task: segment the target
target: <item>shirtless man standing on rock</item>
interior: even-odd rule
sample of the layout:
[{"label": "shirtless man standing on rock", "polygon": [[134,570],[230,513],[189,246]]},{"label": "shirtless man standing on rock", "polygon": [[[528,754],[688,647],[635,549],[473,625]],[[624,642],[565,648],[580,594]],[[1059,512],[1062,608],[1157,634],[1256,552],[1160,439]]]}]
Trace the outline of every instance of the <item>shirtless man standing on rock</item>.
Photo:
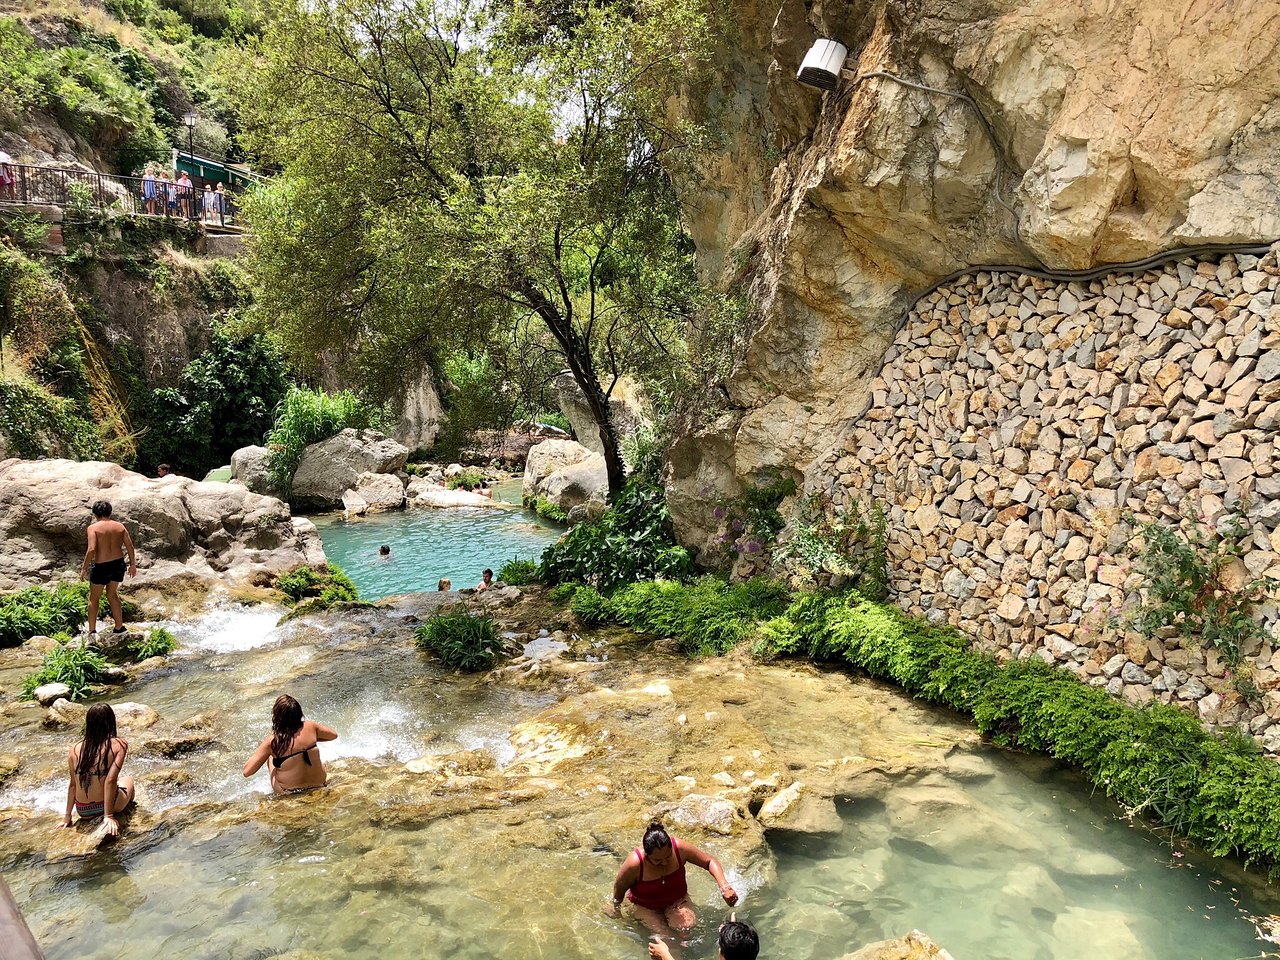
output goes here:
[{"label": "shirtless man standing on rock", "polygon": [[129,533],[121,523],[111,519],[112,505],[107,501],[97,501],[91,506],[95,521],[88,528],[88,546],[80,574],[81,579],[88,579],[91,586],[88,601],[88,634],[95,635],[100,598],[105,587],[114,625],[114,633],[125,633],[118,587],[126,575],[125,551],[128,556],[128,576],[136,576],[135,548]]}]

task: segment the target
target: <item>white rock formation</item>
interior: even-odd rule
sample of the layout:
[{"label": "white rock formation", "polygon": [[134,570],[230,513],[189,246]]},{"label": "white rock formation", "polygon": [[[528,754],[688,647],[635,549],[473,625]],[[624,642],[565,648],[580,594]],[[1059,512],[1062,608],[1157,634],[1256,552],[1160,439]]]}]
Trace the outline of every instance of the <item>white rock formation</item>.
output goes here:
[{"label": "white rock formation", "polygon": [[568,440],[545,440],[530,449],[523,478],[522,497],[526,504],[532,504],[540,498],[552,502],[567,514],[574,508],[593,500],[604,502],[608,492],[607,474],[603,456],[598,453],[593,453],[577,442]]},{"label": "white rock formation", "polygon": [[381,512],[403,508],[405,504],[405,486],[398,475],[391,473],[377,473],[368,472],[360,474],[355,487],[355,493],[366,502],[368,512]]},{"label": "white rock formation", "polygon": [[430,448],[434,443],[444,419],[444,411],[430,369],[426,369],[406,388],[400,415],[393,433],[394,439],[406,446],[411,451]]},{"label": "white rock formation", "polygon": [[328,439],[308,446],[304,451],[293,479],[293,498],[296,503],[309,507],[332,508],[341,505],[343,491],[356,487],[360,475],[364,473],[394,473],[404,467],[409,451],[405,446],[374,430],[357,430],[349,428]]},{"label": "white rock formation", "polygon": [[269,478],[269,466],[272,452],[267,448],[262,446],[248,446],[235,451],[231,458],[232,478],[238,480],[253,492],[268,495],[274,495]]},{"label": "white rock formation", "polygon": [[[642,385],[629,375],[623,375],[613,386],[609,399],[613,427],[620,441],[634,437],[640,430],[653,425],[653,410]],[[597,426],[581,389],[570,374],[564,373],[555,382],[557,405],[568,420],[579,443],[592,452],[603,455],[603,447]]]},{"label": "white rock formation", "polygon": [[323,547],[312,523],[291,516],[287,505],[276,499],[258,495],[237,484],[207,483],[171,476],[161,479],[149,478],[109,463],[60,460],[26,461],[0,461],[0,539],[6,546],[0,553],[0,591],[77,576],[86,547],[86,528],[92,520],[90,505],[100,499],[113,503],[115,517],[128,527],[137,547],[139,581],[153,581],[186,572],[240,582],[257,572],[280,573],[304,563],[324,562]]}]

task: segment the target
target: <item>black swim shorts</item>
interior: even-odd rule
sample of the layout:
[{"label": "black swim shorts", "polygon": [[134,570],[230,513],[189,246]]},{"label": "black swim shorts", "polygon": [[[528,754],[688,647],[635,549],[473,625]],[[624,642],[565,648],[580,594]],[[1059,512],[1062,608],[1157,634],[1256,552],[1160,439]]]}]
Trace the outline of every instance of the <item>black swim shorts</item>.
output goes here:
[{"label": "black swim shorts", "polygon": [[126,562],[124,557],[116,560],[104,562],[96,562],[91,565],[89,576],[89,583],[97,585],[106,585],[112,582],[123,582],[126,571]]}]

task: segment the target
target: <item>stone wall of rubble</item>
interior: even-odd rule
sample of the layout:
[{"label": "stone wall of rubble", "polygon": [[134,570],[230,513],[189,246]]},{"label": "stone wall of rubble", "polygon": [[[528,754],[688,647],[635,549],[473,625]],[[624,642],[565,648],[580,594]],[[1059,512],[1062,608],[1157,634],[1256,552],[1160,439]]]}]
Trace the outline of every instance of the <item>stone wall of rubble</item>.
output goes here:
[{"label": "stone wall of rubble", "polygon": [[[1212,725],[1240,724],[1273,752],[1280,752],[1280,639],[1247,645],[1244,672],[1260,692],[1247,698],[1215,650],[1170,636],[1150,641],[1112,625],[1114,614],[1133,608],[1143,581],[1127,548],[1141,521],[1219,521],[1243,502],[1253,527],[1249,549],[1229,573],[1235,583],[1280,572],[1280,270],[1280,243],[1265,257],[1230,256],[1214,261],[1183,260],[1147,272],[1065,284],[1012,273],[973,273],[919,301],[886,354],[866,413],[856,421],[844,449],[815,466],[806,487],[828,493],[836,507],[879,500],[888,512],[895,597],[912,614],[952,624],[1005,656],[1039,656],[1135,704],[1155,699],[1184,704]],[[1264,623],[1275,621],[1274,607],[1262,607]]]}]

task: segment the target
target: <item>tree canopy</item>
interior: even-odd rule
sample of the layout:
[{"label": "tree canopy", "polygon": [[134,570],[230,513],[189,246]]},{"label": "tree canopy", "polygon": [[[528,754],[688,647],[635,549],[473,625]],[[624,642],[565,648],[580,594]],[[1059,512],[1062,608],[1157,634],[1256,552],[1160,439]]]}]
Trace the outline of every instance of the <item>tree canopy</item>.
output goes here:
[{"label": "tree canopy", "polygon": [[[282,172],[249,202],[261,309],[297,361],[335,360],[376,398],[392,394],[410,370],[457,350],[513,344],[555,352],[582,389],[599,427],[612,491],[621,488],[624,470],[608,412],[607,394],[622,371],[669,377],[698,294],[690,241],[681,229],[669,172],[692,158],[705,131],[670,119],[669,105],[685,83],[697,82],[709,45],[711,15],[697,3],[651,0],[615,5],[565,0],[533,7],[510,1],[445,5],[427,0],[276,0],[265,7],[257,65],[242,96],[249,144]],[[511,330],[533,317],[546,329],[539,337],[511,336]]]}]

